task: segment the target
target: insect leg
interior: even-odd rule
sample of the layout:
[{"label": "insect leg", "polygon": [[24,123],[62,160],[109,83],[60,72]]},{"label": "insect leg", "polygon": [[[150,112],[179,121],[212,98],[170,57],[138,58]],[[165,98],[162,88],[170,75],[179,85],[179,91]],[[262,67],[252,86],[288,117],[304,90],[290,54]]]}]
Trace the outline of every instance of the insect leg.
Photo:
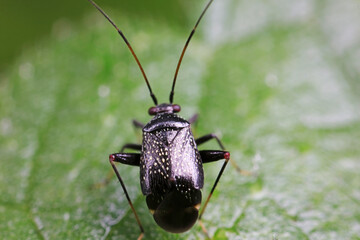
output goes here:
[{"label": "insect leg", "polygon": [[206,163],[216,161],[223,159],[225,159],[225,161],[222,166],[208,197],[206,201],[203,206],[199,215],[199,222],[201,227],[205,234],[209,237],[206,229],[201,220],[201,218],[212,195],[229,161],[234,165],[235,169],[243,175],[251,175],[251,173],[247,171],[241,170],[230,158],[230,153],[225,151],[224,152],[225,148],[224,146],[218,137],[214,134],[207,134],[195,140],[197,145],[200,145],[212,139],[215,139],[222,150],[223,151],[215,150],[205,150],[199,151],[203,163]]},{"label": "insect leg", "polygon": [[194,114],[188,121],[191,125],[192,124],[196,122],[198,118],[198,114]]},{"label": "insect leg", "polygon": [[208,236],[207,230],[206,229],[202,223],[201,218],[213,193],[225,169],[230,159],[230,153],[225,151],[207,150],[201,150],[203,151],[199,151],[203,163],[211,162],[223,159],[225,159],[225,161],[222,166],[217,177],[209,194],[200,212],[199,217],[199,222],[205,234]]},{"label": "insect leg", "polygon": [[146,125],[141,122],[137,120],[133,119],[132,122],[133,125],[135,129],[136,133],[136,135],[138,142],[141,142],[141,135],[139,130],[138,132],[139,128],[141,131],[145,126]]},{"label": "insect leg", "polygon": [[212,134],[208,134],[201,137],[197,139],[196,140],[196,144],[199,145],[203,144],[203,143],[207,142],[212,139],[216,139],[217,142],[222,150],[225,150],[225,148],[223,144],[222,144],[220,140],[215,134],[211,133]]},{"label": "insect leg", "polygon": [[196,126],[198,122],[197,123],[198,118],[198,114],[197,113],[195,114],[188,119],[188,121],[192,126],[192,131],[195,137],[196,135]]},{"label": "insect leg", "polygon": [[[196,140],[196,144],[199,145],[203,144],[203,143],[207,142],[212,139],[216,139],[216,140],[218,144],[222,150],[225,150],[225,148],[220,139],[215,134],[211,133],[203,136],[197,139]],[[240,174],[247,176],[252,175],[252,173],[248,171],[244,170],[243,170],[231,159],[230,158],[230,162]]]},{"label": "insect leg", "polygon": [[145,124],[143,124],[143,123],[139,121],[134,119],[132,122],[135,128],[142,128],[140,129],[144,128]]},{"label": "insect leg", "polygon": [[[122,154],[123,156],[124,154],[125,158],[119,156],[120,159],[125,159],[125,163],[124,161],[118,161],[124,164],[130,165],[139,166],[139,160],[135,159],[137,158],[133,156],[130,154],[123,153],[125,149],[129,149],[141,151],[141,145],[139,144],[134,144],[131,143],[123,145],[123,146],[120,151],[120,153],[113,154],[115,155]],[[113,176],[113,171],[109,170],[108,174],[106,176],[102,181],[95,183],[91,186],[91,189],[96,189],[101,188],[109,184],[110,181]],[[127,160],[126,161],[126,156],[127,158]],[[130,155],[128,156],[125,155]]]},{"label": "insect leg", "polygon": [[140,154],[138,153],[125,153],[122,152],[118,153],[110,154],[109,159],[110,160],[111,160],[114,162],[118,162],[123,164],[135,166],[139,166],[140,164]]},{"label": "insect leg", "polygon": [[[99,182],[93,185],[92,188],[96,189],[99,188],[106,186],[110,181],[113,176],[113,171],[109,170],[108,174],[105,176],[107,177],[100,182]],[[122,153],[126,150],[124,149],[130,149],[134,150],[141,151],[141,146],[140,144],[128,143],[129,144],[124,144],[118,154]],[[132,165],[139,166],[139,163],[135,164],[131,164],[131,160],[133,160],[133,158],[132,156],[128,156],[128,160],[124,162],[120,162],[128,165]]]},{"label": "insect leg", "polygon": [[139,218],[132,203],[125,186],[115,165],[115,162],[117,162],[129,165],[139,166],[140,160],[140,154],[134,153],[117,153],[109,155],[109,161],[120,183],[122,187],[129,204],[134,214],[139,227],[141,232],[138,239],[142,239],[142,238],[144,234],[144,230]]},{"label": "insect leg", "polygon": [[222,159],[226,159],[227,154],[230,155],[230,153],[226,151],[216,150],[202,150],[200,151],[199,151],[202,161],[202,163],[207,163],[217,161]]},{"label": "insect leg", "polygon": [[123,145],[123,146],[120,151],[120,153],[123,153],[125,149],[130,149],[134,150],[141,151],[142,146],[141,144],[137,144],[130,143]]},{"label": "insect leg", "polygon": [[200,220],[212,195],[228,163],[230,159],[230,153],[225,151],[221,151],[204,150],[200,151],[199,152],[204,163],[211,162],[223,159],[225,159],[225,161],[221,168],[217,177],[215,181],[208,197],[201,211],[199,216],[199,220]]}]

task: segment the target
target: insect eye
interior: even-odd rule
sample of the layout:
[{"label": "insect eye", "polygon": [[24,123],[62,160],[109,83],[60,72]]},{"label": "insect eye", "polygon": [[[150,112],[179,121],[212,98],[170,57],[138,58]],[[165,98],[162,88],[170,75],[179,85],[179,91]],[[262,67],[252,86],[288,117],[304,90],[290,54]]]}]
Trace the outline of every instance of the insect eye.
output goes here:
[{"label": "insect eye", "polygon": [[157,107],[151,107],[151,109],[150,107],[148,111],[149,115],[156,115],[157,111],[158,111]]},{"label": "insect eye", "polygon": [[181,111],[181,107],[179,105],[175,104],[172,105],[173,111],[174,112],[180,112]]}]

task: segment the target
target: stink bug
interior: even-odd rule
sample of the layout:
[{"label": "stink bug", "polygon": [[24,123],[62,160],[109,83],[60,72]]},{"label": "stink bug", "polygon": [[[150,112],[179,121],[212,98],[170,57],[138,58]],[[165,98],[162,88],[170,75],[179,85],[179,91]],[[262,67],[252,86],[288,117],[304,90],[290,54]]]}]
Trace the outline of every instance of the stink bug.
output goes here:
[{"label": "stink bug", "polygon": [[[197,119],[196,115],[187,121],[176,114],[181,110],[179,105],[173,104],[174,90],[179,69],[186,49],[200,21],[213,0],[209,1],[198,19],[186,42],[177,65],[168,103],[158,104],[156,97],[153,93],[145,73],[137,57],[130,44],[122,32],[102,9],[91,0],[88,0],[116,29],[129,48],[141,71],[146,83],[155,106],[148,110],[149,115],[155,116],[146,125],[133,120],[135,127],[142,128],[143,135],[142,144],[125,144],[119,153],[109,154],[109,161],[120,183],[141,231],[139,239],[144,236],[144,229],[128,194],[125,185],[115,164],[116,162],[134,166],[140,167],[140,181],[142,192],[146,197],[146,203],[155,221],[160,227],[169,232],[176,233],[184,232],[190,229],[198,218],[205,233],[205,229],[201,223],[201,218],[222,174],[230,159],[230,153],[226,151],[220,140],[214,133],[195,139],[189,126]],[[225,159],[211,190],[199,214],[202,197],[201,191],[204,183],[203,164],[216,161]],[[214,138],[222,150],[198,150],[197,146]],[[139,151],[139,153],[133,153],[123,152],[127,149]]]}]

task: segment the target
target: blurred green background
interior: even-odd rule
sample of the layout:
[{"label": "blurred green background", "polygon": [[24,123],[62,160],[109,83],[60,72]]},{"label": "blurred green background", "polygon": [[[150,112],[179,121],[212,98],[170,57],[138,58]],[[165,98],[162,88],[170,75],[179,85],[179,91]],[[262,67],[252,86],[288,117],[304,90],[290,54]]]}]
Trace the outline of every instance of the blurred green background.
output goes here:
[{"label": "blurred green background", "polygon": [[[56,23],[62,20],[74,24],[84,18],[91,8],[87,1],[72,1],[68,0],[60,1],[51,1],[37,0],[33,1],[13,0],[0,0],[0,27],[1,31],[0,38],[0,72],[11,65],[16,57],[21,54],[24,49],[34,46],[40,41],[47,39],[49,35],[56,29]],[[181,1],[173,1],[155,0],[150,2],[144,1],[132,1],[126,0],[122,1],[112,0],[103,0],[98,2],[105,8],[120,9],[136,17],[141,16],[169,22],[171,24],[180,24],[180,20],[186,20],[184,13],[187,7],[199,3],[193,3],[189,0]]]},{"label": "blurred green background", "polygon": [[[264,1],[215,0],[199,27],[185,56],[176,87],[175,102],[182,106],[181,116],[187,118],[199,112],[199,122],[192,127],[196,137],[213,132],[220,136],[235,162],[241,167],[256,172],[252,177],[240,176],[231,165],[226,169],[204,216],[204,223],[213,239],[360,239],[360,112],[360,3],[354,0],[342,1],[332,0]],[[124,143],[140,141],[140,133],[132,128],[130,120],[150,121],[147,112],[152,103],[138,67],[126,46],[112,27],[86,0],[77,2],[1,1],[1,52],[0,97],[0,239],[136,239],[139,234],[138,227],[120,186],[114,177],[107,187],[93,189],[93,185],[103,180],[110,170],[107,155],[117,151]],[[97,1],[120,27],[132,44],[149,78],[152,87],[160,102],[167,101],[176,64],[185,41],[206,1],[107,1]],[[147,208],[139,186],[139,168],[119,165],[119,169],[145,228],[145,239],[206,239],[198,224],[185,234],[169,234],[157,227]],[[222,163],[205,164],[204,199],[209,191]],[[209,142],[200,149],[218,149],[216,142]]]}]

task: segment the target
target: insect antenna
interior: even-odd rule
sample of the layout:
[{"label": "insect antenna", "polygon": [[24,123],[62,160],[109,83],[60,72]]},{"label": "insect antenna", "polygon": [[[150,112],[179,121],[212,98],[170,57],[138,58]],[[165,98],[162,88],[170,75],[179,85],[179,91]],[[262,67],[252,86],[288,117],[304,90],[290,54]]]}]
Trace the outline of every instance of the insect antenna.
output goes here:
[{"label": "insect antenna", "polygon": [[173,103],[174,90],[177,77],[180,66],[184,55],[190,41],[195,32],[197,27],[201,20],[203,16],[209,7],[213,0],[210,0],[202,12],[196,23],[187,40],[183,49],[180,57],[178,62],[174,77],[169,99],[170,99],[170,103]]},{"label": "insect antenna", "polygon": [[153,93],[146,75],[139,60],[138,59],[130,44],[123,33],[122,32],[110,18],[94,1],[90,0],[87,0],[109,21],[112,25],[113,25],[120,35],[125,42],[135,59],[140,69],[145,80],[150,93],[150,95],[155,105],[157,105],[157,100],[154,94]]}]

